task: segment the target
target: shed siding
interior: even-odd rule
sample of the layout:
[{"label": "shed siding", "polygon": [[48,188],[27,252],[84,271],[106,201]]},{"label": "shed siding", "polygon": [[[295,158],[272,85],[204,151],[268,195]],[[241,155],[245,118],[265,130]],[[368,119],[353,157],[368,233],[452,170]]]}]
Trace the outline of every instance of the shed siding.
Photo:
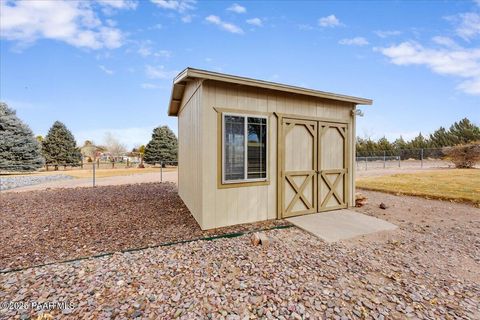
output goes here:
[{"label": "shed siding", "polygon": [[201,148],[203,139],[202,116],[203,112],[202,105],[202,92],[201,81],[188,82],[185,89],[185,93],[180,107],[180,111],[178,115],[178,137],[179,141],[178,168],[178,191],[180,196],[192,214],[200,225],[203,226],[202,221],[202,152]]},{"label": "shed siding", "polygon": [[[275,112],[294,115],[333,119],[348,122],[350,130],[353,131],[351,111],[353,107],[353,103],[329,100],[279,92],[260,88],[239,86],[215,81],[205,81],[202,86],[203,119],[202,123],[205,137],[202,144],[203,160],[201,165],[203,174],[202,187],[196,190],[203,190],[203,198],[202,205],[203,219],[200,225],[205,229],[277,218],[277,118],[273,115],[269,117],[269,134],[268,141],[269,147],[268,171],[270,184],[258,186],[249,186],[221,189],[217,188],[217,166],[222,166],[217,161],[217,113],[214,108],[221,108],[270,113]],[[349,145],[352,145],[353,133],[349,136]],[[353,185],[349,175],[349,184]],[[350,158],[354,156],[350,153]]]}]

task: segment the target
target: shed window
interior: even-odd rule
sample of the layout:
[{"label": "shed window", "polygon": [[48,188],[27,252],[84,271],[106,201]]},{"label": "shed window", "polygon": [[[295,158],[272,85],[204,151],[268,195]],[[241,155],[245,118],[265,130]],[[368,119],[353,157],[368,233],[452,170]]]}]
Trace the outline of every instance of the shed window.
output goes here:
[{"label": "shed window", "polygon": [[265,181],[267,177],[267,118],[262,116],[257,116],[230,114],[223,114],[223,144],[222,148],[223,152],[223,183],[235,182]]}]

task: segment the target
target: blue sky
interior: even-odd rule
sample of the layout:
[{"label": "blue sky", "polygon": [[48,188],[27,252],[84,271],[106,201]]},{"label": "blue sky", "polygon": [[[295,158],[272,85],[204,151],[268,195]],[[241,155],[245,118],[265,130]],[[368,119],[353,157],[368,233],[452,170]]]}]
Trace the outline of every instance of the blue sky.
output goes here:
[{"label": "blue sky", "polygon": [[429,133],[441,125],[446,126],[466,116],[480,125],[480,1],[336,1],[262,1],[171,1],[163,0],[41,1],[7,1],[0,1],[0,100],[6,101],[35,132],[44,136],[55,119],[62,121],[72,130],[79,144],[89,138],[100,144],[106,132],[111,132],[130,147],[148,142],[153,127],[165,124],[177,131],[177,119],[166,115],[172,79],[180,71],[188,66],[374,99],[374,106],[361,107],[366,115],[358,120],[357,135],[362,136],[396,138],[401,134],[408,139],[419,133]]}]

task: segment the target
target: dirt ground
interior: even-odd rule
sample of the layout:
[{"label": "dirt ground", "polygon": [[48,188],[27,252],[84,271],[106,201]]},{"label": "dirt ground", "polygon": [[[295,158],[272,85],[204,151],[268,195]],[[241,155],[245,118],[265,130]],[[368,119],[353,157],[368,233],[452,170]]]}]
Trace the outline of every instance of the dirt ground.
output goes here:
[{"label": "dirt ground", "polygon": [[207,236],[251,229],[260,229],[286,223],[282,221],[265,222],[206,231],[202,231],[177,194],[176,186],[172,183],[144,183],[138,184],[115,186],[106,186],[94,188],[74,188],[28,192],[13,192],[0,194],[0,244],[0,270],[23,267],[122,250],[138,248],[174,241],[192,239]]},{"label": "dirt ground", "polygon": [[[354,208],[359,212],[383,219],[399,226],[395,232],[383,232],[358,238],[347,242],[349,246],[361,245],[366,242],[377,243],[390,243],[399,250],[410,253],[413,260],[421,266],[438,274],[452,275],[480,283],[480,209],[476,208],[469,204],[464,204],[447,201],[431,200],[410,196],[399,196],[378,192],[362,190],[356,190],[368,197],[368,204],[361,208]],[[379,204],[383,202],[389,207],[385,210],[379,208]]]}]

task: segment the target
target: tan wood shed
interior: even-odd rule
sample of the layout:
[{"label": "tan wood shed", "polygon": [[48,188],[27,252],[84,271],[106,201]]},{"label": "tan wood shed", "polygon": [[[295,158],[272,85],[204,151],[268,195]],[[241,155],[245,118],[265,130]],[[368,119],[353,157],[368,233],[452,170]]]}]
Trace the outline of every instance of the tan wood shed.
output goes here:
[{"label": "tan wood shed", "polygon": [[168,115],[178,117],[179,156],[178,190],[181,197],[201,227],[205,229],[345,208],[354,205],[355,175],[355,111],[357,105],[371,105],[372,100],[207,71],[187,68],[174,79]]}]

